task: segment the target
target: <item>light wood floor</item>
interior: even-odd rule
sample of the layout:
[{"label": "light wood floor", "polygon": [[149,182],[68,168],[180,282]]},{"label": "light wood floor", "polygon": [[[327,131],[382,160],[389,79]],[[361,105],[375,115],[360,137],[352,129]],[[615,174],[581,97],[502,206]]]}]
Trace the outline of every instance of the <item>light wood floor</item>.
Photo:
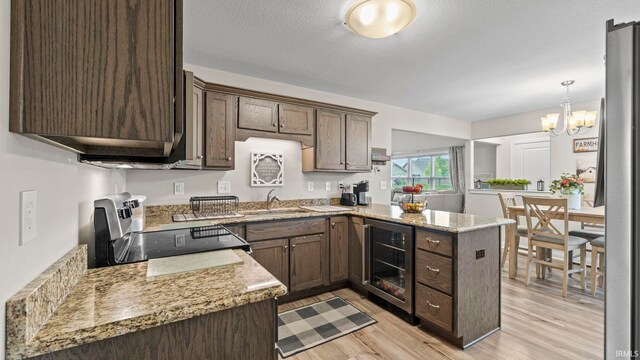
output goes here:
[{"label": "light wood floor", "polygon": [[[510,280],[505,270],[502,274],[502,329],[465,351],[448,344],[443,340],[403,321],[350,289],[344,289],[281,305],[278,310],[284,311],[339,295],[377,320],[376,324],[288,358],[294,360],[319,359],[487,359],[533,359],[537,360],[568,359],[602,359],[604,348],[604,308],[603,291],[599,289],[595,297],[581,290],[577,281],[570,280],[569,296],[563,300],[560,272],[555,270],[546,280],[538,279],[533,275],[529,288],[524,283],[524,269],[520,268],[517,280]],[[520,257],[519,265],[525,264],[525,257]]]}]

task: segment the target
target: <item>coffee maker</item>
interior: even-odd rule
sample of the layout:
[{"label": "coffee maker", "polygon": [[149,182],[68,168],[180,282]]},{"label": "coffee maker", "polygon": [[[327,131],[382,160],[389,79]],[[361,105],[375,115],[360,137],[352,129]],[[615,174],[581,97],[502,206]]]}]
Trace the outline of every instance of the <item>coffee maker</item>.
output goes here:
[{"label": "coffee maker", "polygon": [[356,196],[358,205],[368,205],[366,198],[367,193],[369,190],[369,182],[366,180],[353,185],[353,192]]}]

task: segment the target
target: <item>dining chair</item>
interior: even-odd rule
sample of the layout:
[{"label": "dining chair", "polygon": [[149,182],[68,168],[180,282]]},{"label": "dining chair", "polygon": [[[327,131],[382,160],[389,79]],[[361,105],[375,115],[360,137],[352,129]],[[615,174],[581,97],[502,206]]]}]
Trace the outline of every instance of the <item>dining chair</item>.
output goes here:
[{"label": "dining chair", "polygon": [[[506,192],[499,192],[498,195],[502,209],[504,219],[505,218],[509,218],[509,207],[517,205],[516,199],[516,195],[514,193]],[[520,237],[527,237],[527,227],[523,225],[519,225],[517,218],[516,220],[516,244],[519,244]],[[502,257],[502,267],[504,268],[509,251],[518,251],[517,246],[516,249],[510,250],[509,246],[510,242],[509,239],[506,239],[504,246]]]},{"label": "dining chair", "polygon": [[604,287],[605,269],[605,258],[604,254],[605,250],[605,237],[600,237],[591,241],[592,252],[591,265],[591,289],[592,295],[595,295],[597,285],[596,281],[598,277],[602,277],[602,284]]},{"label": "dining chair", "polygon": [[[581,228],[578,230],[571,230],[568,235],[581,237],[586,239],[590,241],[597,238],[605,236],[604,225],[585,222],[581,222]],[[585,196],[582,201],[586,206],[590,207],[594,207],[594,201],[592,197]]]},{"label": "dining chair", "polygon": [[[530,285],[530,272],[532,263],[538,264],[544,267],[556,268],[562,270],[563,290],[563,297],[567,297],[567,290],[569,274],[580,273],[580,287],[585,290],[586,258],[586,245],[588,241],[581,237],[569,235],[569,219],[568,202],[566,198],[557,199],[551,198],[523,197],[524,206],[529,242],[526,266],[526,285]],[[563,259],[561,264],[545,257],[538,256],[534,257],[534,246],[538,255],[546,252],[538,249],[548,249],[563,251]],[[580,268],[570,268],[571,257],[569,251],[580,250]],[[563,226],[561,230],[554,224],[554,220],[560,220]],[[535,225],[533,219],[538,220]]]}]

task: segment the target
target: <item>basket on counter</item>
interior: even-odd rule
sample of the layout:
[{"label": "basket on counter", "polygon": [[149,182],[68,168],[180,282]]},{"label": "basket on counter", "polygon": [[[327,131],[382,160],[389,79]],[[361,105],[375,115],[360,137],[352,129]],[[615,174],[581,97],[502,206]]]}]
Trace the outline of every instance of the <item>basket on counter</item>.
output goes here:
[{"label": "basket on counter", "polygon": [[402,210],[403,212],[408,213],[420,213],[425,210],[428,203],[426,195],[422,194],[407,194],[400,197],[398,201],[398,205]]}]

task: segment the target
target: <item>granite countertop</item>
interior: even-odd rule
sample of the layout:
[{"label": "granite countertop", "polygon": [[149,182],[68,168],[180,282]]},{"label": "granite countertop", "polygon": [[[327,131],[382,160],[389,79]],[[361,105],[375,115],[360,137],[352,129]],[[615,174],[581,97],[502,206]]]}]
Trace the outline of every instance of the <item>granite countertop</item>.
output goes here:
[{"label": "granite countertop", "polygon": [[269,299],[286,294],[286,287],[242,250],[234,250],[244,263],[152,278],[147,278],[147,262],[88,270],[72,289],[66,298],[26,345],[17,355],[30,357],[170,323]]},{"label": "granite countertop", "polygon": [[[368,206],[344,207],[344,211],[326,212],[317,212],[293,207],[276,209],[272,212],[266,211],[259,214],[249,211],[240,211],[240,213],[249,213],[243,217],[186,222],[173,222],[170,215],[166,212],[151,213],[147,215],[145,231],[152,231],[218,224],[224,224],[251,223],[255,222],[341,215],[350,215],[393,222],[430,229],[458,233],[511,224],[516,222],[510,219],[485,217],[468,214],[447,212],[427,209],[422,213],[415,214],[403,213],[399,207],[394,205],[372,204]],[[289,208],[290,212],[282,212]]]}]

